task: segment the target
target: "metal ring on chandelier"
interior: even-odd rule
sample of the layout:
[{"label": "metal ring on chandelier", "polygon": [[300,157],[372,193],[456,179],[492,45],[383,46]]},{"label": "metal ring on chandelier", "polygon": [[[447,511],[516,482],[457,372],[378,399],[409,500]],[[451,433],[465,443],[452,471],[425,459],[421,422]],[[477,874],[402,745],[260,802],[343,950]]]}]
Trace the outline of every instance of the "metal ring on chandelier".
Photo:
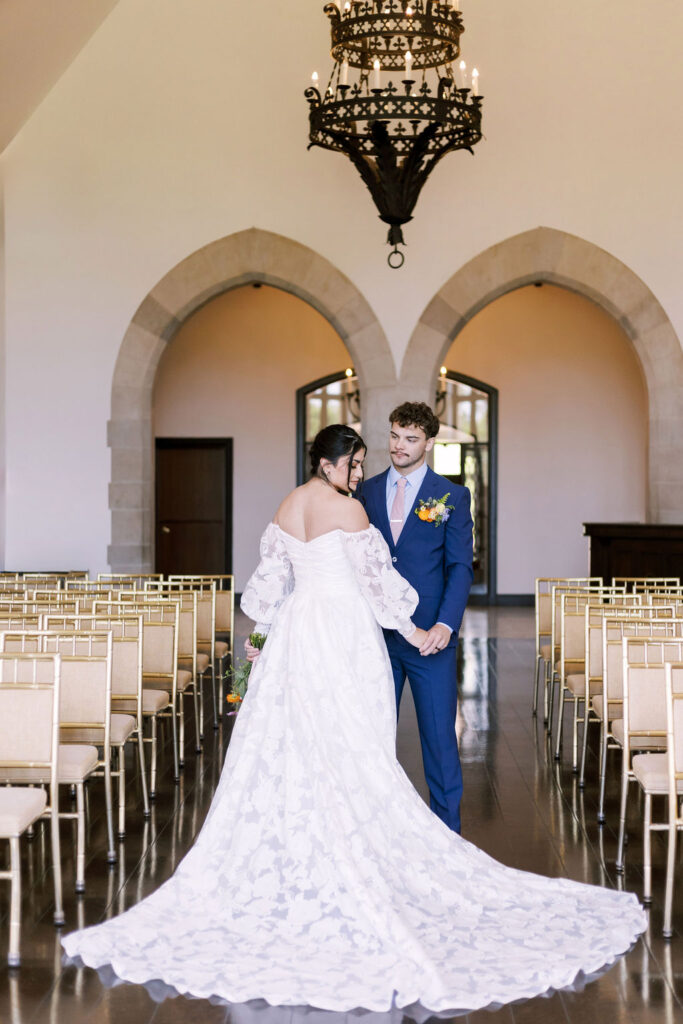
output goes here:
[{"label": "metal ring on chandelier", "polygon": [[[399,250],[396,244],[394,248],[388,255],[387,260],[389,267],[393,269],[400,269],[403,265],[405,261],[405,254]],[[392,262],[392,257],[394,257],[394,262]],[[399,261],[395,261],[397,257]]]}]

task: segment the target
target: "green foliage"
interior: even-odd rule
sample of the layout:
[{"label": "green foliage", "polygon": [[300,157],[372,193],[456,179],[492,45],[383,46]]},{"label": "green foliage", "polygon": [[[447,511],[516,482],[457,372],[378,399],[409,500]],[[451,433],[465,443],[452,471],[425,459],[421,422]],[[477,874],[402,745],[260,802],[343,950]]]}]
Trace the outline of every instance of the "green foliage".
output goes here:
[{"label": "green foliage", "polygon": [[[246,694],[252,663],[245,659],[237,663],[235,667],[228,672],[231,682],[231,693],[238,697],[240,704]],[[255,632],[250,634],[249,639],[249,643],[257,649],[262,650],[266,640],[266,635]]]}]

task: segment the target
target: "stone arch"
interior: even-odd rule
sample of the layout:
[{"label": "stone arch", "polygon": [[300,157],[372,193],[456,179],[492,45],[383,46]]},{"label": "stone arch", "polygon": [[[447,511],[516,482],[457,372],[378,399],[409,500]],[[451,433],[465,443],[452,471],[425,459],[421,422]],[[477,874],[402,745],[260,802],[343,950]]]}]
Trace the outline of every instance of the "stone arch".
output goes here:
[{"label": "stone arch", "polygon": [[395,367],[387,339],[371,307],[353,283],[332,264],[312,250],[288,238],[252,227],[208,244],[179,263],[158,282],[139,306],[124,336],[114,370],[108,440],[111,451],[111,481],[109,491],[111,518],[111,543],[108,549],[108,561],[112,571],[150,571],[154,561],[154,457],[152,419],[152,396],[156,371],[163,351],[181,325],[198,308],[225,291],[257,280],[294,294],[314,307],[331,323],[347,346],[358,374],[363,406],[371,429],[367,431],[369,466],[380,461],[385,441],[382,429],[373,433],[372,425],[382,419],[374,414],[384,395],[396,387]]},{"label": "stone arch", "polygon": [[610,314],[625,331],[638,355],[647,386],[649,405],[648,511],[649,521],[667,523],[680,521],[683,516],[683,422],[683,349],[667,314],[645,283],[616,257],[588,241],[559,230],[541,227],[510,238],[484,251],[458,270],[442,287],[423,311],[406,350],[400,375],[402,388],[430,401],[438,369],[456,335],[485,306],[508,291],[539,281],[552,283],[586,296]]}]

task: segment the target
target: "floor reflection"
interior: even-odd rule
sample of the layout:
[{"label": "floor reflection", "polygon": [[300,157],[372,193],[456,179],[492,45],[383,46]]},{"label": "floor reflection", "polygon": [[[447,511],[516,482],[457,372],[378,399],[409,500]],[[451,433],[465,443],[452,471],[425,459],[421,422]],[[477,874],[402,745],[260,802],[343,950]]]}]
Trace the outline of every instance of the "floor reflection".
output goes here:
[{"label": "floor reflection", "polygon": [[[638,837],[634,836],[626,877],[615,874],[614,791],[608,793],[608,824],[600,828],[596,821],[597,783],[592,770],[583,791],[566,763],[555,763],[541,723],[533,723],[530,712],[533,659],[533,614],[530,609],[476,609],[465,618],[458,664],[459,708],[457,727],[465,780],[463,808],[464,834],[492,855],[514,867],[640,891]],[[108,1024],[115,1021],[130,1024],[230,1021],[236,1024],[341,1024],[345,1021],[369,1024],[398,1024],[459,1017],[455,1011],[436,1015],[417,1006],[379,1014],[362,1011],[338,1014],[302,1007],[272,1007],[261,1001],[237,1005],[185,998],[158,984],[135,986],[64,960],[51,917],[53,896],[48,835],[40,826],[31,841],[22,843],[23,895],[22,968],[11,971],[0,965],[0,1021],[15,1024]],[[136,903],[168,878],[184,855],[202,823],[217,783],[234,720],[225,718],[214,733],[211,709],[207,707],[207,733],[203,755],[190,754],[177,787],[170,776],[170,735],[161,737],[159,791],[148,821],[142,817],[138,782],[132,761],[128,772],[130,828],[115,865],[106,865],[106,828],[98,789],[89,788],[86,893],[78,898],[73,891],[75,834],[70,823],[62,831],[67,930],[101,921]],[[661,938],[663,862],[661,842],[656,850],[650,930],[634,949],[589,984],[581,977],[573,987],[522,1003],[467,1014],[468,1024],[482,1021],[511,1024],[584,1024],[600,1020],[630,1024],[675,1024],[683,1019],[683,942],[665,943]],[[398,757],[419,792],[426,797],[414,709],[406,687],[397,736]],[[9,894],[7,886],[0,888],[0,957],[5,964]],[[683,923],[683,890],[676,897],[675,925],[679,934]]]}]

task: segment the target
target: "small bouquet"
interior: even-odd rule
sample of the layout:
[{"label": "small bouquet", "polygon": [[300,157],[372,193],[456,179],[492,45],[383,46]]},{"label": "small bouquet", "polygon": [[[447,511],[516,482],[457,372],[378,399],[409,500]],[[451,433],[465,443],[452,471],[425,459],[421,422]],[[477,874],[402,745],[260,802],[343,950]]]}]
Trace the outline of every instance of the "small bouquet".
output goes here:
[{"label": "small bouquet", "polygon": [[441,499],[433,498],[420,500],[415,510],[415,514],[423,521],[432,523],[437,527],[447,521],[454,506],[446,504],[451,492],[447,492]]},{"label": "small bouquet", "polygon": [[[248,680],[253,663],[245,659],[229,670],[227,674],[231,683],[231,689],[227,696],[227,702],[233,705],[235,713],[243,701],[248,687]],[[266,641],[266,635],[254,631],[249,637],[249,644],[261,651]]]}]

